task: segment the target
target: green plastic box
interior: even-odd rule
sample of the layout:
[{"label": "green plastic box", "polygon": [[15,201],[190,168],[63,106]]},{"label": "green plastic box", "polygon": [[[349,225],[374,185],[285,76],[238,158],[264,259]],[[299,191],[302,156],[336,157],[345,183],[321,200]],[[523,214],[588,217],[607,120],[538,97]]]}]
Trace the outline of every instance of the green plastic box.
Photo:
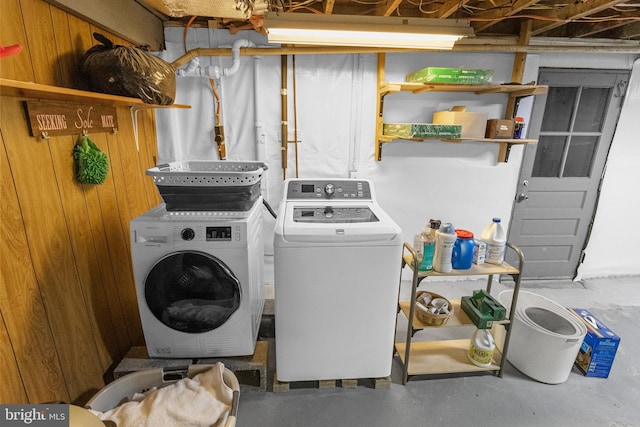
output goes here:
[{"label": "green plastic box", "polygon": [[463,296],[461,300],[461,307],[478,329],[487,329],[492,327],[494,321],[499,321],[505,319],[506,315],[506,310],[504,306],[483,290],[473,291],[473,296]]},{"label": "green plastic box", "polygon": [[451,138],[453,139],[461,137],[462,127],[461,125],[442,125],[432,124],[410,123],[385,123],[383,126],[383,134],[385,135],[403,138],[439,138],[446,139]]},{"label": "green plastic box", "polygon": [[481,69],[447,68],[441,67],[429,67],[407,74],[406,82],[429,83],[460,84],[491,84],[493,76],[493,70]]}]

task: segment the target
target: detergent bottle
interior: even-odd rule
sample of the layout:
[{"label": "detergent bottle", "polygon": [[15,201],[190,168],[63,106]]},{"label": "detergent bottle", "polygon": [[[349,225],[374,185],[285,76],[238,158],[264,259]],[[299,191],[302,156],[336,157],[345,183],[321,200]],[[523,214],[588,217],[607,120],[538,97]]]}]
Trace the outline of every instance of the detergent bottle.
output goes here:
[{"label": "detergent bottle", "polygon": [[441,225],[439,220],[430,219],[424,226],[421,232],[414,236],[414,242],[413,247],[416,253],[419,269],[421,271],[428,271],[432,270],[434,248],[435,244],[435,230]]},{"label": "detergent bottle", "polygon": [[450,223],[443,223],[439,229],[435,233],[435,248],[433,262],[433,269],[438,272],[447,273],[452,271],[452,254],[455,241],[457,240],[457,236],[454,230],[454,226]]},{"label": "detergent bottle", "polygon": [[491,223],[485,227],[479,239],[487,243],[485,262],[488,263],[500,265],[503,263],[506,244],[506,235],[501,225],[501,218],[493,218],[492,223]]},{"label": "detergent bottle", "polygon": [[495,342],[491,334],[489,329],[476,329],[476,330],[471,339],[468,354],[469,360],[474,364],[480,367],[490,367],[495,349]]}]

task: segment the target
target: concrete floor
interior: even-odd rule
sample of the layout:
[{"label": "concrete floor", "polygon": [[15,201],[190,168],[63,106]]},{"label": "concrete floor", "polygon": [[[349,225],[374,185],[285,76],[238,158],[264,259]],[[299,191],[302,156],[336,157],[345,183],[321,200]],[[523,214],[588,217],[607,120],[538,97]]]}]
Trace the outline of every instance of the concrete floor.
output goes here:
[{"label": "concrete floor", "polygon": [[[262,392],[250,390],[241,394],[237,425],[241,427],[254,426],[266,427],[299,426],[309,427],[346,426],[470,426],[474,427],[523,426],[640,427],[640,339],[640,277],[620,277],[559,283],[525,283],[522,289],[543,295],[564,306],[587,308],[622,338],[609,379],[584,377],[574,368],[566,382],[556,385],[543,384],[528,378],[507,362],[502,379],[491,375],[441,379],[411,379],[407,385],[402,385],[400,360],[394,355],[391,388],[375,389],[364,381],[354,389],[319,389],[308,384],[303,388],[293,388],[287,393]],[[420,289],[430,289],[453,299],[485,286],[485,281],[430,283],[424,281]],[[512,287],[507,284],[493,283],[493,294]],[[400,294],[407,295],[410,283],[403,281]]]}]

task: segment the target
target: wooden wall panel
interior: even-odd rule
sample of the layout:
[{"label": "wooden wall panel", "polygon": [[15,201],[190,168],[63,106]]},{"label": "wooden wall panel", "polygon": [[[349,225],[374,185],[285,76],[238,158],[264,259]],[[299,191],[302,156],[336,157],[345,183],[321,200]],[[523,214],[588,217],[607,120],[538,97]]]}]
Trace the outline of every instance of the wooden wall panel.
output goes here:
[{"label": "wooden wall panel", "polygon": [[82,185],[75,181],[75,165],[72,153],[78,137],[58,137],[49,146],[54,166],[55,176],[60,194],[65,221],[68,225],[69,237],[74,258],[76,262],[78,277],[89,319],[89,323],[101,364],[101,371],[106,371],[120,356],[121,351],[117,345],[109,312],[109,307],[104,302],[106,298],[99,265],[100,261],[97,257],[93,240],[91,225],[87,219],[87,205],[82,189]]},{"label": "wooden wall panel", "polygon": [[[156,143],[153,142],[157,140],[155,125],[155,113],[152,109],[147,111],[145,111],[139,126],[144,129],[144,137],[139,137],[141,155],[145,162],[145,168],[147,169],[157,165],[158,152]],[[150,208],[156,206],[162,202],[162,201],[157,188],[151,176],[145,176],[143,182],[145,185],[145,189]]]},{"label": "wooden wall panel", "polygon": [[61,74],[61,85],[65,87],[72,88],[78,87],[76,81],[80,80],[78,69],[77,56],[74,50],[69,23],[69,19],[67,14],[59,9],[52,7],[50,11],[55,39],[56,52],[58,57],[58,63]]},{"label": "wooden wall panel", "polygon": [[[0,157],[1,189],[0,218],[0,242],[2,246],[0,261],[0,308],[12,348],[2,350],[3,354],[11,352],[14,356],[19,372],[8,372],[9,366],[2,363],[3,378],[20,378],[24,388],[20,395],[6,396],[10,392],[2,387],[3,393],[1,403],[26,403],[22,400],[26,395],[29,402],[42,402],[60,400],[69,401],[69,395],[65,385],[61,367],[59,363],[54,341],[31,260],[24,223],[5,148],[11,141],[7,140],[3,131]],[[16,104],[16,101],[2,99],[0,111],[5,112],[7,103]],[[0,117],[3,124],[6,117]]]},{"label": "wooden wall panel", "polygon": [[[80,135],[60,136],[46,140],[30,137],[22,98],[3,97],[0,101],[0,134],[2,142],[0,153],[1,192],[0,215],[0,337],[2,368],[0,403],[40,403],[50,401],[64,401],[82,404],[105,383],[115,365],[133,345],[144,344],[131,262],[128,221],[161,202],[157,190],[144,171],[154,165],[156,157],[155,120],[153,111],[140,111],[140,151],[136,149],[130,110],[126,107],[117,107],[119,130],[116,134],[98,133],[88,135],[109,157],[110,170],[106,183],[99,185],[79,184],[76,180],[72,150]],[[120,44],[129,44],[112,34],[41,0],[3,0],[0,16],[0,40],[6,45],[21,43],[24,49],[18,56],[1,59],[0,77],[79,89],[88,89],[76,66],[85,52],[96,43],[91,32],[100,32]]]},{"label": "wooden wall panel", "polygon": [[55,46],[55,40],[50,10],[50,6],[40,0],[21,0],[24,26],[26,30],[32,66],[36,82],[38,83],[58,86],[62,86],[62,79]]},{"label": "wooden wall panel", "polygon": [[101,378],[102,370],[80,284],[69,236],[69,228],[78,224],[66,224],[49,145],[61,143],[67,137],[55,137],[45,141],[34,138],[24,139],[27,132],[22,106],[16,101],[3,103],[2,123],[11,123],[15,125],[3,127],[3,135],[6,140],[20,142],[7,144],[6,148],[25,225],[28,247],[36,249],[30,251],[34,269],[65,378],[69,378],[68,385],[70,397],[75,400],[88,390],[93,388],[98,389],[104,385]]},{"label": "wooden wall panel", "polygon": [[18,44],[22,46],[22,50],[19,54],[2,58],[2,65],[0,68],[0,77],[15,80],[34,81],[33,70],[31,66],[29,50],[25,28],[23,22],[20,4],[20,0],[3,0],[2,5],[0,32],[0,41],[3,45],[8,46]]},{"label": "wooden wall panel", "polygon": [[4,404],[13,404],[25,402],[27,398],[22,379],[20,378],[16,359],[3,318],[2,312],[0,309],[0,364],[3,370],[2,387],[0,387],[0,401]]},{"label": "wooden wall panel", "polygon": [[[102,151],[109,154],[112,171],[107,178],[107,182],[98,188],[98,196],[100,200],[100,209],[106,232],[109,237],[107,244],[109,248],[109,253],[120,255],[112,258],[112,266],[116,279],[116,284],[122,308],[125,313],[138,313],[138,304],[131,260],[131,247],[129,241],[129,220],[131,216],[127,194],[139,191],[135,183],[127,181],[127,176],[122,168],[119,150],[123,147],[133,145],[131,141],[121,137],[122,132],[118,131],[118,138],[110,138],[114,143],[107,143],[107,138],[103,137],[94,142],[99,146]],[[128,331],[131,342],[138,344],[145,341],[142,337],[142,325],[140,321],[140,317],[137,315],[128,317]],[[120,123],[123,109],[118,108],[118,123]],[[107,191],[105,186],[108,185],[116,191]],[[139,175],[143,172],[138,170],[134,175]],[[124,144],[117,144],[122,139]]]}]

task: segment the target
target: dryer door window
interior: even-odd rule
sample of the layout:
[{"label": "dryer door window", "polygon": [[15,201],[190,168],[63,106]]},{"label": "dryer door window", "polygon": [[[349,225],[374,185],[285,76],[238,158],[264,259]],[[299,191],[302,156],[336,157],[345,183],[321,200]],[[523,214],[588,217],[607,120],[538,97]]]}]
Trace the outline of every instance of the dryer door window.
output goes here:
[{"label": "dryer door window", "polygon": [[200,252],[184,251],[169,255],[157,262],[150,271],[145,281],[145,298],[149,308],[156,318],[169,327],[179,331],[191,333],[201,333],[215,329],[224,324],[240,305],[241,290],[239,281],[226,265],[214,256]]}]

